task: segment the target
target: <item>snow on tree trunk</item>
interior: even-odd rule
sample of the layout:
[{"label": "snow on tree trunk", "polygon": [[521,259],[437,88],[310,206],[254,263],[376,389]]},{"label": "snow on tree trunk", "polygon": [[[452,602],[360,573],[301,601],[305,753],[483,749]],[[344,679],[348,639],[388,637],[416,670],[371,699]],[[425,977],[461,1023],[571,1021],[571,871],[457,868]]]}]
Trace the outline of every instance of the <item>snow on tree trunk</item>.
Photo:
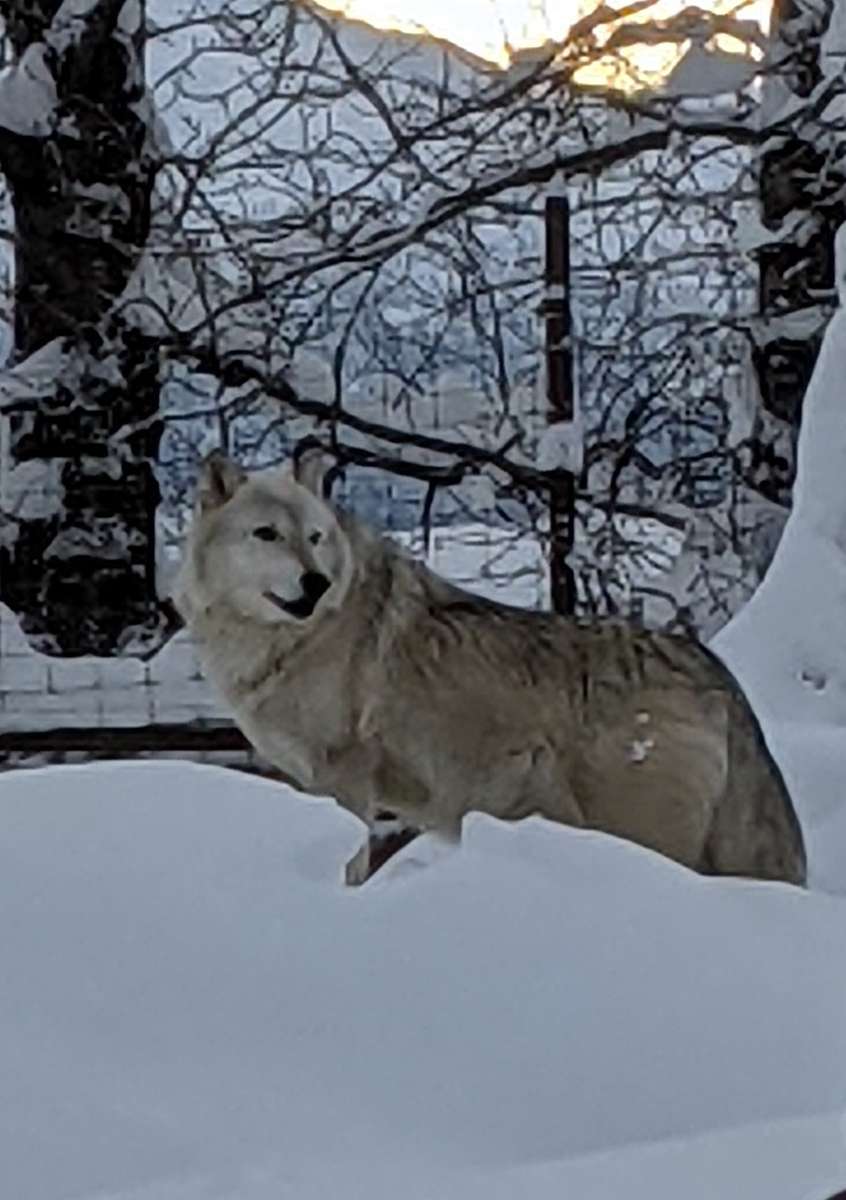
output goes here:
[{"label": "snow on tree trunk", "polygon": [[748,481],[770,500],[789,507],[795,468],[795,450],[805,392],[812,375],[828,317],[834,280],[834,234],[846,215],[842,165],[843,136],[825,100],[837,90],[831,71],[843,74],[842,58],[827,62],[826,45],[833,27],[832,20],[837,0],[778,0],[773,10],[773,77],[765,86],[770,97],[768,120],[785,123],[762,147],[760,167],[762,218],[774,237],[759,250],[761,311],[764,321],[755,359],[764,409],[753,442]]},{"label": "snow on tree trunk", "polygon": [[146,97],[143,63],[143,5],[135,0],[0,0],[0,10],[17,62],[0,76],[0,164],[12,192],[15,222],[15,358],[24,376],[28,359],[57,338],[63,348],[54,385],[36,401],[12,406],[10,437],[11,477],[50,478],[55,487],[40,505],[20,504],[0,539],[0,596],[18,615],[31,643],[47,653],[109,655],[157,645],[164,624],[155,593],[154,518],[159,493],[151,466],[158,444],[159,356],[155,343],[125,325],[118,301],[144,247],[149,227],[152,189],[157,166]]}]

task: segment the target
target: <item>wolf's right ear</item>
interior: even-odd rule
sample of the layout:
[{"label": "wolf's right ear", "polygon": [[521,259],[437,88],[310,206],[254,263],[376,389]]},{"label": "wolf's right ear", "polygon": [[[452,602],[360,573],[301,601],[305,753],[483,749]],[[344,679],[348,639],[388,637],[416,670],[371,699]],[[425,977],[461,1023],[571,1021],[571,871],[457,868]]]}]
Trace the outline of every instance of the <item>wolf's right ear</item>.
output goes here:
[{"label": "wolf's right ear", "polygon": [[297,483],[306,488],[315,495],[324,499],[328,497],[333,482],[339,471],[339,467],[333,456],[316,440],[307,438],[295,448],[293,463],[293,476]]},{"label": "wolf's right ear", "polygon": [[200,511],[208,511],[221,506],[229,500],[246,480],[246,474],[240,466],[225,456],[221,451],[215,450],[208,455],[201,466],[197,490],[197,505]]}]

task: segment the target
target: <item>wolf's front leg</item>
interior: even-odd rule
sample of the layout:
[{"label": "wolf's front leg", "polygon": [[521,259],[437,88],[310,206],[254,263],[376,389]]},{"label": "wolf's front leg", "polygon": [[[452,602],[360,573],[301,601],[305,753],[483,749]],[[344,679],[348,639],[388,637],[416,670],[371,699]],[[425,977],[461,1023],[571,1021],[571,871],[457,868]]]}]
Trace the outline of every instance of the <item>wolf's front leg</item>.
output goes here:
[{"label": "wolf's front leg", "polygon": [[357,852],[347,863],[345,871],[345,882],[350,886],[357,886],[365,882],[395,854],[417,837],[420,831],[416,828],[405,824],[393,814],[385,811],[379,811],[372,820],[368,821],[369,829],[368,835]]},{"label": "wolf's front leg", "polygon": [[345,865],[344,881],[347,886],[361,886],[371,875],[369,835],[362,843],[358,850]]},{"label": "wolf's front leg", "polygon": [[[389,859],[418,835],[421,827],[413,822],[423,789],[406,771],[395,771],[378,742],[365,740],[345,747],[330,756],[327,763],[327,791],[368,825],[368,835],[363,844],[345,866],[346,885],[356,886],[365,882]],[[397,808],[404,812],[407,797],[411,799],[410,816],[399,816],[391,804],[394,797],[401,801]]]}]

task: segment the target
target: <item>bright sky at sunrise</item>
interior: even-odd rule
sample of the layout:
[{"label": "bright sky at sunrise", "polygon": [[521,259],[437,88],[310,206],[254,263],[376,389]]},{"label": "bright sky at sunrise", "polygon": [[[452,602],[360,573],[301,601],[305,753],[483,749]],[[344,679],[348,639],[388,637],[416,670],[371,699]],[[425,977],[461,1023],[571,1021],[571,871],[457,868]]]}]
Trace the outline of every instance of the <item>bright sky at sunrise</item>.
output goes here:
[{"label": "bright sky at sunrise", "polygon": [[[501,63],[507,62],[507,45],[518,47],[541,44],[548,39],[561,40],[572,22],[599,5],[600,0],[321,0],[324,6],[362,20],[380,28],[414,31],[424,30],[462,46],[480,56]],[[638,72],[649,75],[662,73],[673,66],[682,50],[673,44],[637,48],[631,53]],[[736,0],[699,0],[699,8],[728,12],[747,20],[754,19],[764,28],[768,28],[771,0],[750,0],[745,4]],[[641,15],[644,21],[670,17],[688,6],[692,0],[658,0]],[[607,77],[607,68],[581,75],[582,82],[603,82]],[[608,7],[620,8],[626,0],[608,0]],[[737,51],[742,47],[736,42],[725,47]]]}]

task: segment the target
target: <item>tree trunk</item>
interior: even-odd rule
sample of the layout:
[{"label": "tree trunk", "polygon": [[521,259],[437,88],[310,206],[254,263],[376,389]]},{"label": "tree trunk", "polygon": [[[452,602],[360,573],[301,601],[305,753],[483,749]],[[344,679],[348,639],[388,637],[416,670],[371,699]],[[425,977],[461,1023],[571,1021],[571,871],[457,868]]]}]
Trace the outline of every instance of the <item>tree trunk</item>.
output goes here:
[{"label": "tree trunk", "polygon": [[0,596],[18,615],[30,642],[45,653],[105,655],[156,648],[165,626],[156,596],[154,518],[159,491],[151,467],[158,445],[159,361],[156,345],[123,323],[117,302],[142,253],[149,230],[152,191],[157,164],[147,119],[143,61],[143,6],[140,0],[100,0],[73,21],[58,0],[0,0],[0,11],[18,60],[43,45],[44,61],[55,84],[55,103],[44,131],[20,133],[0,116],[0,164],[11,187],[15,217],[15,358],[18,363],[57,338],[65,339],[66,351],[54,394],[10,418],[11,477],[47,481],[56,492],[36,506],[22,505],[0,545]]}]

